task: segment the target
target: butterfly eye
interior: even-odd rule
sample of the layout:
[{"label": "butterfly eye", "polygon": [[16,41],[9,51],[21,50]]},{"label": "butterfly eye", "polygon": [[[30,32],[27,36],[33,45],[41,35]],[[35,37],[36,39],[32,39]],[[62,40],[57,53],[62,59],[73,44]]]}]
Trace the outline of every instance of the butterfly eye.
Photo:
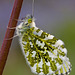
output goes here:
[{"label": "butterfly eye", "polygon": [[28,23],[24,24],[27,25],[28,25]]},{"label": "butterfly eye", "polygon": [[32,23],[32,19],[28,19],[28,23]]}]

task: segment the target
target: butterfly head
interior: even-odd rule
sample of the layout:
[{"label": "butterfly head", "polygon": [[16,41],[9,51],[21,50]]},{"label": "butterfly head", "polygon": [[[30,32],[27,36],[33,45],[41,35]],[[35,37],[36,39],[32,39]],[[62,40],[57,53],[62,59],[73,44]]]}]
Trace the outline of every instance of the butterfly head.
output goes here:
[{"label": "butterfly head", "polygon": [[27,15],[24,20],[23,22],[25,26],[32,27],[36,25],[34,24],[34,22],[35,24],[34,19],[32,15]]},{"label": "butterfly head", "polygon": [[23,20],[22,28],[23,27],[29,28],[34,27],[35,27],[35,21],[33,16],[31,15],[27,15]]},{"label": "butterfly head", "polygon": [[33,16],[31,15],[27,15],[25,19],[29,25],[31,23],[35,20],[33,20]]},{"label": "butterfly head", "polygon": [[16,30],[20,32],[26,31],[28,29],[33,27],[37,27],[35,26],[35,22],[34,19],[32,15],[28,15],[24,18],[23,18],[22,22],[17,26]]}]

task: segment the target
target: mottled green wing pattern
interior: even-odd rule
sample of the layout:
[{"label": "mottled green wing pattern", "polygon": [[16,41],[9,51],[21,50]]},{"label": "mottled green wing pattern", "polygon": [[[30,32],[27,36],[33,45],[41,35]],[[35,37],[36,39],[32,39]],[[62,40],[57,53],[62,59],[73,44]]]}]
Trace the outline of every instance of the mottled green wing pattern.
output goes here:
[{"label": "mottled green wing pattern", "polygon": [[54,36],[44,32],[41,30],[35,27],[31,27],[33,28],[26,29],[28,30],[24,33],[23,34],[21,42],[23,50],[24,53],[28,63],[30,66],[32,72],[39,75],[68,75],[71,69],[71,65],[67,56],[67,51],[65,47],[64,48],[64,43],[60,40],[54,37]]}]

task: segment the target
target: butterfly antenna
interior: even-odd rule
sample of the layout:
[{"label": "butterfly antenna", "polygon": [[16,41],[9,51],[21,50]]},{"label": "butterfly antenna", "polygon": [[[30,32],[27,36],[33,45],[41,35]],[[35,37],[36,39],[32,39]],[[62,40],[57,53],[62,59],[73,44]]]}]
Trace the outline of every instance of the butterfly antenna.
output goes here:
[{"label": "butterfly antenna", "polygon": [[32,2],[32,15],[34,18],[34,0]]}]

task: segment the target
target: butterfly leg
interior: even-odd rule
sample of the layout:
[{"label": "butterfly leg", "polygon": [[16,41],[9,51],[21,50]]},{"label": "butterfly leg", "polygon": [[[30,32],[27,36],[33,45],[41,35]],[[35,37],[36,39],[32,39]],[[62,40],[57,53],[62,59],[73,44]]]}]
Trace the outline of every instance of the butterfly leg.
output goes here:
[{"label": "butterfly leg", "polygon": [[6,40],[10,40],[20,35],[16,35],[8,39],[4,39]]},{"label": "butterfly leg", "polygon": [[12,28],[7,26],[8,29],[16,29],[16,27],[12,27]]}]

